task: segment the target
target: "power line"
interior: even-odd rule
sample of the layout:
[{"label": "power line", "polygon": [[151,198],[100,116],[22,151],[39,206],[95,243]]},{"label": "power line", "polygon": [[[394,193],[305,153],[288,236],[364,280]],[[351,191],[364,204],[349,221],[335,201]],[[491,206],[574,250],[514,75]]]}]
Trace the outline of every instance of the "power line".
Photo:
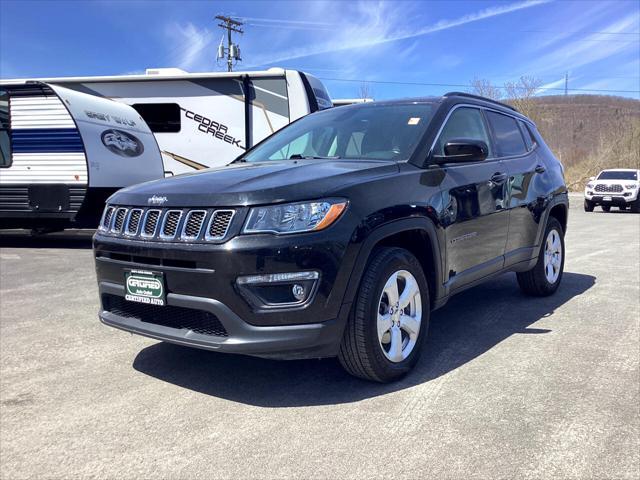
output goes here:
[{"label": "power line", "polygon": [[[472,88],[472,85],[468,84],[433,83],[417,82],[386,81],[376,80],[346,79],[335,78],[317,77],[320,79],[326,81],[331,81],[354,82],[360,83],[364,82],[378,84],[404,85],[425,86],[449,87],[464,88]],[[640,90],[624,90],[602,89],[571,88],[566,91],[603,92],[612,93],[640,93]],[[549,87],[540,87],[536,90],[565,91],[565,88]],[[505,89],[508,87],[500,86],[495,86],[495,88]]]}]

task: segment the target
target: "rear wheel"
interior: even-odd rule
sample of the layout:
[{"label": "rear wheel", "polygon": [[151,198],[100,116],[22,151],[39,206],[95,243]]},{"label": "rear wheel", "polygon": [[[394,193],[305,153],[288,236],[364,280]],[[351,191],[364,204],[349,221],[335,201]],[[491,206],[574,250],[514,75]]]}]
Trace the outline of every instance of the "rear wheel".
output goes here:
[{"label": "rear wheel", "polygon": [[584,201],[584,211],[587,212],[593,212],[594,208],[594,203],[586,199]]},{"label": "rear wheel", "polygon": [[523,292],[529,295],[538,296],[547,296],[553,294],[557,289],[561,281],[564,267],[564,235],[561,224],[555,217],[549,217],[545,233],[544,241],[541,247],[536,265],[529,271],[517,273],[518,284]]},{"label": "rear wheel", "polygon": [[604,212],[610,212],[611,207],[608,205],[602,205],[602,207],[601,207]]},{"label": "rear wheel", "polygon": [[398,248],[381,248],[375,252],[365,272],[345,330],[338,357],[341,364],[350,374],[364,379],[382,382],[389,382],[397,379],[409,372],[417,361],[421,352],[423,340],[427,333],[430,313],[428,284],[420,263],[409,251]]}]

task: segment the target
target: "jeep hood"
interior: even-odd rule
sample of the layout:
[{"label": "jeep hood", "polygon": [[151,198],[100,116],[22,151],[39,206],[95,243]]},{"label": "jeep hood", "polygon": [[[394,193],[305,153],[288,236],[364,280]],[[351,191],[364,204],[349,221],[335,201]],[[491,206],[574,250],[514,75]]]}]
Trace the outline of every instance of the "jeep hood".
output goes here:
[{"label": "jeep hood", "polygon": [[[125,188],[115,193],[109,200],[110,204],[140,206],[154,205],[165,207],[185,207],[240,206],[288,202],[319,198],[330,194],[337,189],[353,183],[358,183],[398,172],[399,168],[396,162],[364,160],[287,160],[256,163],[240,163],[140,184]],[[164,200],[159,203],[151,203],[150,198],[154,196]]]}]

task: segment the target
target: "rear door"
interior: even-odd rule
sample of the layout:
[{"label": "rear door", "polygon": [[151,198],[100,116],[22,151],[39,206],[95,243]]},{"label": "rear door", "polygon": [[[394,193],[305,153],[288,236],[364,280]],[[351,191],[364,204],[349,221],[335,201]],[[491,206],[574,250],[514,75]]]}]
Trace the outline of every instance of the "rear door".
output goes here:
[{"label": "rear door", "polygon": [[461,138],[483,140],[489,147],[489,157],[484,161],[460,164],[444,164],[445,177],[443,181],[443,197],[445,208],[445,228],[448,287],[452,291],[501,269],[504,262],[504,251],[508,227],[508,212],[505,207],[506,193],[506,167],[494,154],[490,135],[481,110],[470,106],[457,107],[450,114],[434,146],[434,154],[443,155],[444,146],[450,139]]},{"label": "rear door", "polygon": [[507,169],[509,176],[507,184],[507,207],[509,211],[509,226],[505,254],[505,265],[510,265],[533,258],[540,217],[537,202],[541,191],[539,175],[544,174],[544,165],[538,157],[535,141],[531,136],[526,126],[514,117],[493,111],[487,110],[485,114],[494,136],[497,155],[501,157]]}]

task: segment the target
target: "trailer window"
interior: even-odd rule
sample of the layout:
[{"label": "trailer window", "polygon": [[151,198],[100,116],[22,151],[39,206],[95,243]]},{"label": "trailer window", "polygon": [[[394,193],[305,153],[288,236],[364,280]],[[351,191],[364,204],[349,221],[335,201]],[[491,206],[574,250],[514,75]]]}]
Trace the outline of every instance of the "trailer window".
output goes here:
[{"label": "trailer window", "polygon": [[9,97],[8,92],[4,89],[0,89],[0,168],[5,167],[9,167],[11,164],[11,153],[10,136],[9,132],[10,128],[9,107]]},{"label": "trailer window", "polygon": [[133,104],[132,106],[141,116],[145,121],[152,132],[167,133],[172,133],[179,132],[181,128],[181,114],[179,105],[175,103],[145,103],[143,104]]}]

